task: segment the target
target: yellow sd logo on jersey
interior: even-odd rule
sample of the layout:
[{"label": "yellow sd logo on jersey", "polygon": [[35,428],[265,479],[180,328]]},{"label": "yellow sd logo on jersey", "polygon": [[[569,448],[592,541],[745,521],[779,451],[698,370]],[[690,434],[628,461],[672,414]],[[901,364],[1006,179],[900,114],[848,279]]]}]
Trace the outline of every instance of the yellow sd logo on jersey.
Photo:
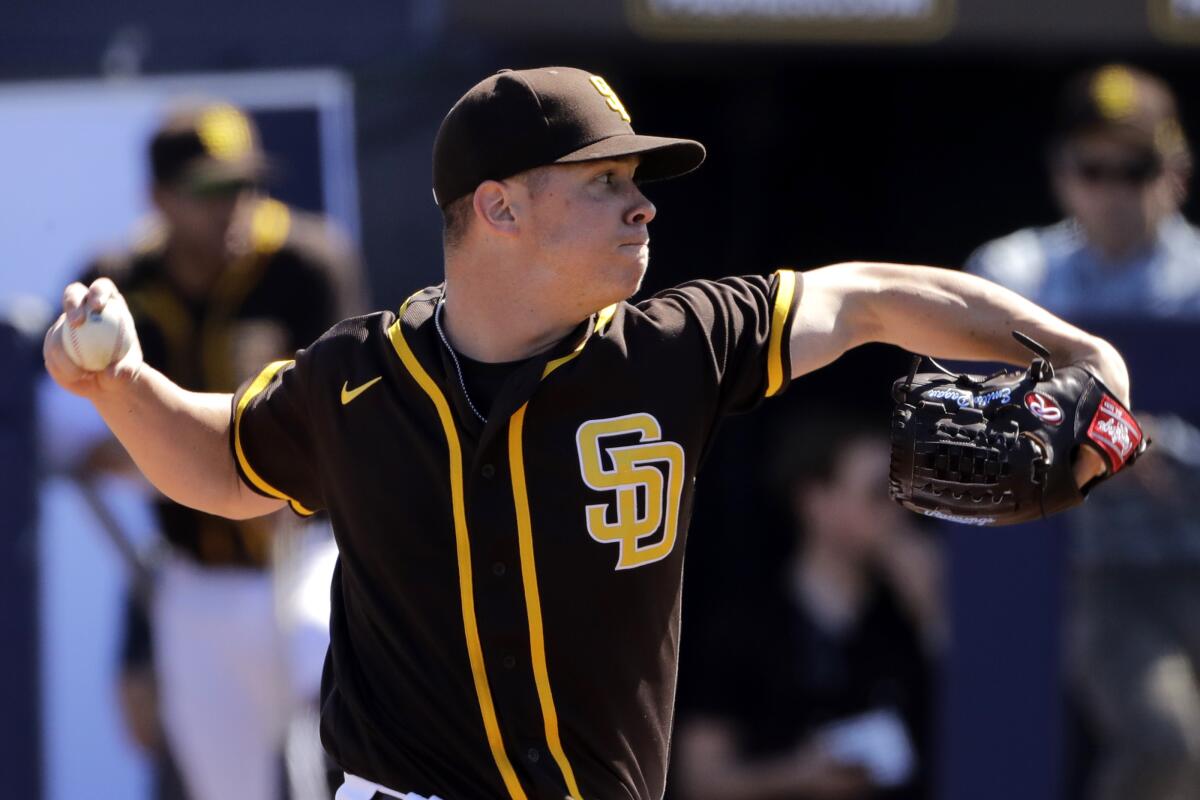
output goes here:
[{"label": "yellow sd logo on jersey", "polygon": [[[588,421],[579,427],[576,438],[583,479],[587,486],[598,491],[615,493],[610,502],[585,506],[588,533],[597,541],[619,544],[618,570],[633,568],[661,560],[673,550],[678,530],[679,512],[685,465],[683,448],[675,442],[663,441],[660,423],[648,412]],[[638,437],[634,443],[625,445],[633,436]]]}]

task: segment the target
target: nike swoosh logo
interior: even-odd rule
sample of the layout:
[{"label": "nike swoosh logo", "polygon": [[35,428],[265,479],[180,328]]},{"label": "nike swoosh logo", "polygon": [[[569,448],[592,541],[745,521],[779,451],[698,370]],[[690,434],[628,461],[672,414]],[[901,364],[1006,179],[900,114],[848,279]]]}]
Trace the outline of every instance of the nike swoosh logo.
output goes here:
[{"label": "nike swoosh logo", "polygon": [[371,380],[352,390],[348,389],[348,381],[343,384],[340,397],[342,405],[348,404],[376,383],[383,379],[381,375]]}]

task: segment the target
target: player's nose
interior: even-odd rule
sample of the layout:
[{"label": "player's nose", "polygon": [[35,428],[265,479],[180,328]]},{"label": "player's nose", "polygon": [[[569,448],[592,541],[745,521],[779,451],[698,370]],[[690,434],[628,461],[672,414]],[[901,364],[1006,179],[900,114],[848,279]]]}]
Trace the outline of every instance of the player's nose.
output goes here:
[{"label": "player's nose", "polygon": [[626,213],[625,218],[626,223],[632,225],[647,225],[656,215],[656,208],[635,185],[633,191],[634,201]]}]

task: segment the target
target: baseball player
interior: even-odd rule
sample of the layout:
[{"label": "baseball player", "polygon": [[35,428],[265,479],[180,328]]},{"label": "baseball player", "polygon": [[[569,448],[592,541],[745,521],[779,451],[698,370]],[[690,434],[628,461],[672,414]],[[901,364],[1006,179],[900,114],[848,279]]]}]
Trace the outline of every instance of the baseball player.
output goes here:
[{"label": "baseball player", "polygon": [[[136,324],[144,361],[179,385],[197,391],[231,391],[268,361],[312,342],[333,322],[361,308],[357,258],[348,245],[321,219],[292,209],[258,191],[268,165],[252,120],[235,106],[218,102],[190,102],[169,113],[151,139],[148,154],[156,214],[133,248],[99,258],[82,278],[87,284],[103,275],[120,288]],[[274,800],[279,796],[280,754],[289,720],[299,704],[315,699],[326,638],[324,620],[307,621],[293,613],[299,606],[280,599],[280,588],[270,572],[273,533],[285,516],[234,522],[159,497],[154,504],[160,529],[169,546],[157,575],[148,613],[153,659],[162,728],[193,800],[223,799]],[[117,459],[103,456],[112,439],[103,431],[90,456],[93,463],[119,468]],[[125,662],[125,689],[148,672],[134,660]],[[321,557],[319,545],[299,556],[301,570]]]},{"label": "baseball player", "polygon": [[[1009,334],[1015,326],[1047,345],[1055,362],[1087,362],[1126,400],[1127,371],[1116,349],[981,278],[925,267],[848,263],[808,272],[691,282],[632,304],[649,261],[649,226],[656,212],[639,184],[681,175],[699,167],[706,151],[696,141],[635,134],[626,107],[603,77],[557,67],[496,73],[469,90],[445,117],[434,146],[433,194],[445,217],[445,282],[413,293],[398,309],[343,321],[292,360],[274,361],[232,395],[188,392],[145,363],[138,348],[102,372],[84,373],[65,356],[59,336],[63,326],[80,324],[88,309],[125,302],[109,281],[66,287],[63,313],[44,341],[47,367],[62,387],[90,399],[150,481],[180,503],[232,518],[250,518],[288,506],[301,516],[327,509],[341,550],[332,588],[331,642],[323,683],[322,740],[347,777],[338,800],[376,797],[505,798],[661,798],[673,712],[684,547],[697,470],[723,415],[749,410],[852,347],[874,340],[951,358],[1026,361],[1026,352]],[[1089,450],[1076,461],[1080,480],[1099,472],[1103,461]]]},{"label": "baseball player", "polygon": [[[1162,446],[1137,479],[1097,491],[1088,506],[1070,518],[1072,598],[1065,621],[1069,677],[1100,745],[1087,796],[1095,800],[1160,800],[1194,795],[1200,779],[1200,683],[1200,619],[1195,612],[1200,595],[1200,494],[1187,488],[1200,482],[1200,470],[1186,445],[1191,427],[1180,418],[1148,419],[1148,429]],[[982,245],[970,258],[966,269],[1015,290],[1068,319],[1122,319],[1133,329],[1138,319],[1200,323],[1200,230],[1183,216],[1181,208],[1192,173],[1193,153],[1183,129],[1176,96],[1161,78],[1126,64],[1105,64],[1073,77],[1063,89],[1048,161],[1056,200],[1067,218],[1051,226],[1022,229]],[[1158,338],[1159,346],[1174,347],[1177,337],[1145,333]]]}]

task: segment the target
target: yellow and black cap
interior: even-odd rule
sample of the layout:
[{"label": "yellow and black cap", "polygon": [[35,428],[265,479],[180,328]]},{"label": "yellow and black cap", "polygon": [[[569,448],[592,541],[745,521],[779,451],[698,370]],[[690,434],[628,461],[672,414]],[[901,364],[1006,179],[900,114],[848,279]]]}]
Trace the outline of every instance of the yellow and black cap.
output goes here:
[{"label": "yellow and black cap", "polygon": [[1066,86],[1061,98],[1055,132],[1056,143],[1061,145],[1079,136],[1097,132],[1104,132],[1119,136],[1162,163],[1186,165],[1190,163],[1190,149],[1180,122],[1174,94],[1164,81],[1140,69],[1122,64],[1107,64],[1075,76]]},{"label": "yellow and black cap", "polygon": [[705,158],[704,146],[693,140],[640,135],[634,132],[629,113],[608,83],[600,76],[570,67],[548,67],[525,70],[502,70],[472,87],[450,110],[441,125],[435,141],[433,157],[433,189],[435,201],[441,208],[473,191],[484,180],[500,180],[538,166],[571,163],[638,154],[643,157],[635,177],[640,183],[680,176],[697,168]]},{"label": "yellow and black cap", "polygon": [[186,105],[169,113],[151,139],[149,150],[152,176],[156,184],[179,187],[196,192],[214,191],[231,186],[259,183],[267,174],[269,163],[261,148],[258,131],[249,116],[231,104],[218,102]]}]

